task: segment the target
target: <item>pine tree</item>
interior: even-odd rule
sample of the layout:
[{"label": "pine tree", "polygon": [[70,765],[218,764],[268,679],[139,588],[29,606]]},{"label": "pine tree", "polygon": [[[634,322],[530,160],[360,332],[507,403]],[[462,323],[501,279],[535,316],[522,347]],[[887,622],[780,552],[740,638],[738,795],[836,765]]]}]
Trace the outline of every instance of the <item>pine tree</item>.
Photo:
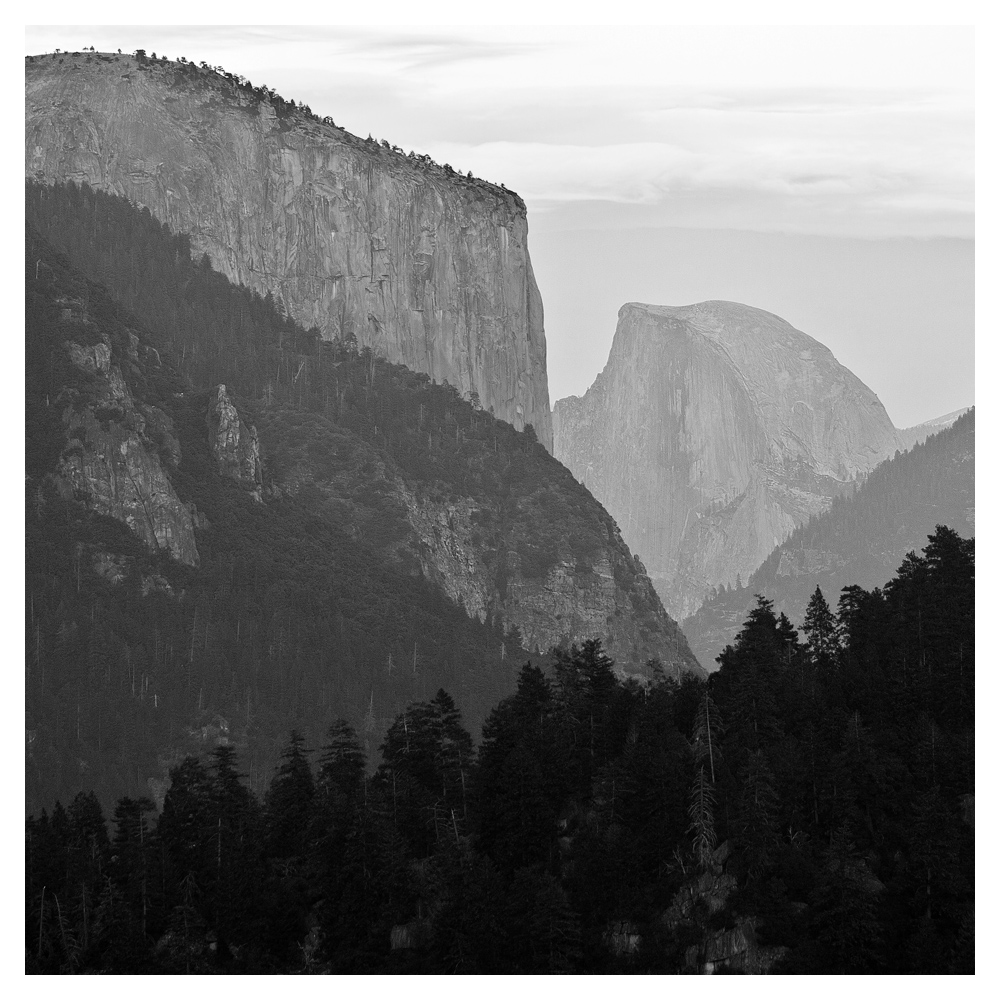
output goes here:
[{"label": "pine tree", "polygon": [[266,845],[269,856],[277,858],[303,858],[307,852],[315,789],[311,769],[303,748],[304,738],[293,729],[276,775],[272,780],[265,802]]},{"label": "pine tree", "polygon": [[825,668],[830,668],[841,649],[837,619],[832,612],[822,593],[821,589],[817,586],[808,603],[802,628],[807,638],[808,648],[815,660]]},{"label": "pine tree", "polygon": [[325,822],[341,830],[349,825],[363,795],[364,787],[365,755],[355,731],[345,719],[338,719],[329,728],[326,743],[322,749],[317,784],[321,812]]}]

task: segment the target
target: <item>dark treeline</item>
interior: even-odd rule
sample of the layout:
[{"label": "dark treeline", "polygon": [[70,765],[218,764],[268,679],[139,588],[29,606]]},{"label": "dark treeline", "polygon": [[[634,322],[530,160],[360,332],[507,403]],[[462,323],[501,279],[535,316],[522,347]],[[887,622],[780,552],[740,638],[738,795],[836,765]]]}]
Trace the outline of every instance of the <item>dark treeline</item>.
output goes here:
[{"label": "dark treeline", "polygon": [[909,555],[894,578],[881,589],[845,588],[834,611],[817,589],[799,632],[762,597],[710,681],[665,679],[654,667],[652,683],[618,679],[597,641],[554,654],[549,668],[522,666],[515,691],[490,712],[477,753],[453,700],[444,690],[401,711],[385,735],[378,769],[369,777],[359,735],[341,719],[311,736],[293,732],[264,797],[248,792],[238,755],[227,745],[176,764],[160,815],[143,799],[120,799],[110,835],[97,798],[87,794],[27,822],[26,959],[29,970],[128,972],[672,972],[704,970],[789,972],[973,972],[974,961],[974,872],[971,797],[974,787],[974,544],[939,526],[921,555]]}]

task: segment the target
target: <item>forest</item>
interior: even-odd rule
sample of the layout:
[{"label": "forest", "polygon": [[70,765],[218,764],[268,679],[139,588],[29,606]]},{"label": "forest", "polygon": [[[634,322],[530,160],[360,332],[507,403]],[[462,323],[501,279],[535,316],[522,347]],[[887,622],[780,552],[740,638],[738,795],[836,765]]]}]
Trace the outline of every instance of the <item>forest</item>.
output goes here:
[{"label": "forest", "polygon": [[817,587],[799,629],[761,597],[709,680],[667,678],[651,664],[651,680],[620,679],[597,639],[553,653],[544,669],[525,661],[512,692],[490,711],[477,748],[454,699],[444,690],[408,705],[392,722],[373,762],[349,722],[331,717],[323,731],[291,731],[263,796],[249,790],[239,753],[224,742],[174,765],[161,811],[147,798],[122,796],[108,823],[96,795],[85,792],[26,821],[26,970],[32,972],[755,973],[970,973],[974,971],[974,542],[941,525],[882,588],[844,587],[834,610]]}]

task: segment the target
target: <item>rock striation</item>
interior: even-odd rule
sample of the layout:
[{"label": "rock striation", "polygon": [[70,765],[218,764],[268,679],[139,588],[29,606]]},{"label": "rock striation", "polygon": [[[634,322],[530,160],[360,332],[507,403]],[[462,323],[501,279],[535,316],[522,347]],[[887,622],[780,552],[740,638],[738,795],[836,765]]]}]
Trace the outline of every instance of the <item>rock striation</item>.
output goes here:
[{"label": "rock striation", "polygon": [[642,557],[667,610],[679,620],[695,611],[712,587],[742,583],[797,525],[828,508],[831,501],[898,447],[898,436],[877,396],[836,360],[827,348],[773,314],[734,302],[711,301],[681,308],[631,303],[622,307],[608,363],[585,396],[559,400],[553,414],[555,454],[615,517],[629,546]]},{"label": "rock striation", "polygon": [[[163,466],[179,464],[180,448],[170,419],[160,408],[135,401],[117,364],[112,363],[112,348],[105,334],[99,342],[85,346],[70,340],[65,346],[74,365],[91,377],[91,387],[86,398],[69,388],[56,401],[64,406],[63,419],[69,441],[59,463],[58,479],[66,495],[80,494],[95,511],[119,520],[152,549],[165,549],[176,559],[192,567],[199,564],[191,510],[178,498]],[[64,303],[63,316],[78,311],[80,325],[89,326],[82,303]]]},{"label": "rock striation", "polygon": [[505,543],[499,559],[491,558],[496,546],[484,545],[476,530],[476,521],[483,509],[469,500],[443,502],[405,492],[406,516],[412,530],[409,545],[419,559],[422,573],[440,584],[445,592],[481,620],[496,615],[518,627],[526,649],[543,653],[560,644],[600,637],[607,652],[625,674],[641,671],[650,659],[659,659],[668,675],[679,679],[685,672],[705,676],[676,623],[665,613],[641,562],[631,555],[619,532],[610,526],[600,548],[584,563],[573,552],[568,538],[558,545],[551,564],[534,573],[522,553],[529,538],[521,518],[508,516],[502,530]]},{"label": "rock striation", "polygon": [[[582,489],[557,462],[544,452],[545,477],[535,492],[514,488],[508,496],[469,494],[455,482],[430,483],[414,481],[385,454],[340,429],[329,451],[331,458],[321,466],[301,443],[289,446],[281,429],[289,414],[274,413],[262,415],[261,442],[275,476],[271,489],[294,494],[308,484],[320,488],[330,502],[330,516],[343,528],[377,548],[399,571],[428,578],[474,618],[500,620],[517,627],[526,650],[543,654],[553,646],[599,638],[623,674],[642,673],[650,659],[659,660],[667,676],[705,675],[676,622],[666,613],[640,560],[632,555],[611,518],[588,495],[586,513],[599,519],[600,528],[584,521],[579,510],[549,508],[553,488]],[[491,461],[489,451],[479,461]],[[588,542],[580,542],[589,528]]]},{"label": "rock striation", "polygon": [[231,280],[273,297],[303,326],[319,328],[325,339],[352,337],[384,357],[452,384],[519,429],[530,423],[546,448],[552,446],[542,305],[528,254],[525,205],[515,194],[373,141],[365,142],[338,127],[217,72],[183,64],[96,53],[29,58],[26,64],[25,176],[44,182],[73,181],[128,197],[176,231],[190,233],[193,247]]}]

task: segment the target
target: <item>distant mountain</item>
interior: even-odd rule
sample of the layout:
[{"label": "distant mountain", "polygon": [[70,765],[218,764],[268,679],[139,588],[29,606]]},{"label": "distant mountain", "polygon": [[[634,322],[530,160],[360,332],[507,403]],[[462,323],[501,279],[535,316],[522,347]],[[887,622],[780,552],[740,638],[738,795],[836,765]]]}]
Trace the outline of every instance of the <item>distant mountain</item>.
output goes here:
[{"label": "distant mountain", "polygon": [[897,430],[903,450],[908,450],[916,444],[921,443],[929,436],[947,428],[954,424],[958,418],[969,411],[972,407],[965,407],[909,428]]},{"label": "distant mountain", "polygon": [[937,525],[947,525],[965,538],[975,535],[975,410],[970,408],[944,429],[910,450],[878,465],[852,498],[835,499],[830,510],[808,521],[773,551],[742,588],[722,588],[681,625],[700,663],[707,669],[715,668],[715,658],[731,643],[759,593],[774,601],[775,612],[784,612],[796,627],[801,625],[809,598],[818,585],[831,606],[836,607],[842,587],[855,584],[868,589],[882,585],[893,575],[908,552],[921,550]]},{"label": "distant mountain", "polygon": [[667,610],[679,617],[693,613],[712,588],[745,582],[774,548],[798,526],[828,508],[832,498],[852,491],[853,483],[900,447],[896,432],[876,395],[838,361],[827,348],[773,314],[738,303],[713,301],[680,308],[631,303],[622,307],[608,363],[585,396],[559,400],[553,414],[555,453],[614,515],[629,545],[642,557]]},{"label": "distant mountain", "polygon": [[524,659],[563,641],[601,638],[620,668],[636,672],[657,657],[671,676],[702,672],[610,516],[534,436],[488,414],[452,387],[376,357],[350,340],[332,345],[281,314],[273,302],[233,285],[190,252],[190,242],[122,199],[80,187],[27,185],[26,229],[27,779],[29,812],[93,787],[107,803],[121,795],[158,795],[170,764],[205,742],[231,741],[245,752],[254,787],[264,787],[290,728],[318,735],[339,715],[355,723],[373,760],[388,722],[411,701],[448,689],[474,732],[490,707],[509,692]]}]

